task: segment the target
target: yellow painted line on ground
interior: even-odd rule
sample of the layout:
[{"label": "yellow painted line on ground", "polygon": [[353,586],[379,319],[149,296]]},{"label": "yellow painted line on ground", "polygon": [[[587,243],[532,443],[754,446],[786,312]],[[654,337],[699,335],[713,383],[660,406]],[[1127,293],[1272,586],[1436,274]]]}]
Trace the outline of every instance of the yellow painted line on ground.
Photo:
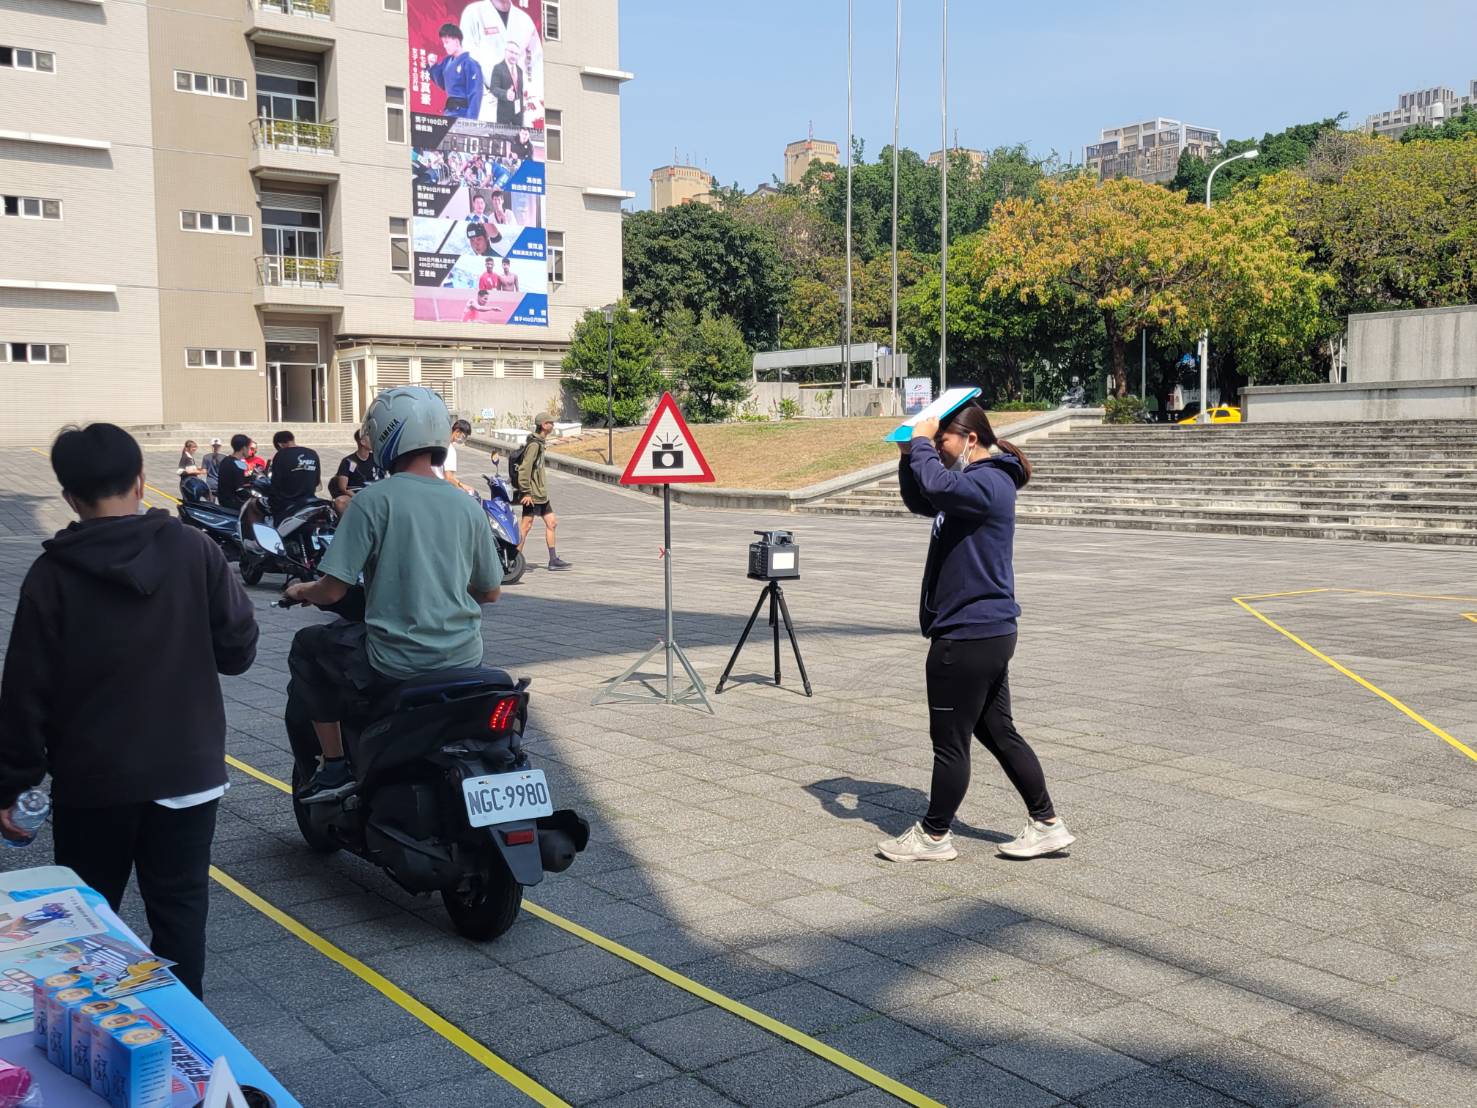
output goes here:
[{"label": "yellow painted line on ground", "polygon": [[1477,612],[1469,612],[1467,613],[1461,613],[1462,617],[1477,624]]},{"label": "yellow painted line on ground", "polygon": [[570,1108],[568,1103],[377,972],[263,898],[213,865],[209,873],[216,882],[327,958],[349,971],[436,1033],[536,1102],[549,1108]]},{"label": "yellow painted line on ground", "polygon": [[[1232,597],[1233,601],[1256,618],[1357,684],[1384,700],[1409,718],[1473,760],[1477,762],[1477,752],[1393,696],[1334,659],[1259,611],[1241,597]],[[1333,591],[1358,591],[1354,590],[1328,590]]]},{"label": "yellow painted line on ground", "polygon": [[[676,987],[729,1012],[827,1061],[916,1108],[947,1108],[943,1104],[804,1033],[749,1006],[715,991],[646,956],[524,898],[523,907],[528,913],[616,956]],[[227,755],[229,764],[284,792],[291,793],[290,785]],[[350,956],[339,951],[343,958],[353,961]],[[304,932],[309,929],[297,924]],[[327,940],[318,940],[328,946]]]},{"label": "yellow painted line on ground", "polygon": [[1284,597],[1291,597],[1307,595],[1331,591],[1326,588],[1314,588],[1310,589],[1268,593],[1246,596],[1239,599],[1247,600],[1257,600]]},{"label": "yellow painted line on ground", "polygon": [[1344,588],[1336,588],[1325,591],[1386,597],[1465,602],[1477,601],[1477,597],[1385,591]]},{"label": "yellow painted line on ground", "polygon": [[168,500],[177,504],[181,502],[178,498],[151,485],[145,483],[145,488]]}]

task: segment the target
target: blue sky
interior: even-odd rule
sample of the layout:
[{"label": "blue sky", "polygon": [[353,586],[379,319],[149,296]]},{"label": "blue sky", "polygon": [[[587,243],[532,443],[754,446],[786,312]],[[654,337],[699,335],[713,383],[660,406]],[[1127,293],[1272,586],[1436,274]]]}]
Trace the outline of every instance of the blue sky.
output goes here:
[{"label": "blue sky", "polygon": [[[1206,4],[952,0],[950,7],[950,128],[963,146],[985,148],[1024,140],[1037,152],[1080,153],[1102,128],[1162,115],[1220,129],[1225,137],[1247,137],[1347,110],[1352,121],[1393,106],[1400,91],[1443,84],[1463,92],[1477,75],[1477,5],[1468,0],[1280,0]],[[804,136],[813,119],[816,137],[844,141],[846,118],[846,0],[720,3],[715,0],[621,0],[621,63],[637,77],[623,88],[622,185],[636,193],[635,207],[649,206],[649,171],[677,157],[750,188],[782,170],[783,145]],[[855,0],[855,128],[873,154],[891,138],[895,9],[893,0]],[[902,144],[925,152],[939,147],[939,0],[904,0]]]}]

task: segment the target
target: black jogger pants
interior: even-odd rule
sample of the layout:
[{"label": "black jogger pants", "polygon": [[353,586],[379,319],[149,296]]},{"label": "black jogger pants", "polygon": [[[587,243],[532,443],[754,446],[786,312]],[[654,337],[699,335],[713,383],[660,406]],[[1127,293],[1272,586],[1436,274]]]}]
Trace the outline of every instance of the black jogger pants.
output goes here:
[{"label": "black jogger pants", "polygon": [[984,639],[934,639],[927,657],[926,671],[934,761],[929,811],[922,822],[925,829],[936,836],[948,831],[968,788],[971,769],[971,737],[976,738],[994,755],[1025,803],[1031,818],[1038,820],[1052,819],[1055,814],[1038,757],[1014,726],[1011,712],[1007,670],[1018,639],[1015,633]]}]

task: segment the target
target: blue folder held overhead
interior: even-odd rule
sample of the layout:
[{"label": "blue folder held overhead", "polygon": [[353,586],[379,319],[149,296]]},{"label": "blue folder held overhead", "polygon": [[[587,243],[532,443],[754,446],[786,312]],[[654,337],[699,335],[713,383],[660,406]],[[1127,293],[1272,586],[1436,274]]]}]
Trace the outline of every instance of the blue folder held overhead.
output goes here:
[{"label": "blue folder held overhead", "polygon": [[907,419],[885,437],[886,442],[908,442],[913,436],[913,428],[920,422],[929,418],[936,418],[943,422],[946,417],[979,395],[982,391],[977,387],[962,387],[948,390],[916,414]]}]

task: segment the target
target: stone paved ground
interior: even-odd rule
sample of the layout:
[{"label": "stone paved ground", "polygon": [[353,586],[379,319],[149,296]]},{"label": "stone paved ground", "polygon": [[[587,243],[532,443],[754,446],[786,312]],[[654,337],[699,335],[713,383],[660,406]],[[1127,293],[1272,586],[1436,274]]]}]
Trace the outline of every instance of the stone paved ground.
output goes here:
[{"label": "stone paved ground", "polygon": [[[1023,816],[995,766],[981,762],[963,813],[961,859],[946,866],[891,866],[872,845],[921,813],[929,763],[914,597],[927,535],[923,524],[676,511],[679,638],[712,684],[757,593],[742,571],[751,528],[786,523],[799,529],[806,576],[787,590],[817,695],[745,681],[719,697],[715,716],[639,703],[592,708],[592,693],[653,642],[660,628],[659,513],[653,500],[552,478],[572,574],[534,571],[486,616],[488,658],[534,679],[531,748],[565,802],[590,817],[595,840],[573,869],[533,891],[533,900],[800,1030],[948,1105],[1477,1105],[1477,762],[1232,603],[1231,596],[1334,587],[1460,597],[1477,595],[1467,551],[1025,528],[1017,539],[1022,636],[1014,677],[1017,718],[1042,755],[1058,806],[1080,838],[1068,857],[1013,864],[992,850]],[[364,862],[306,854],[281,793],[234,772],[215,855],[222,869],[396,983],[570,1103],[638,1106],[882,1104],[895,1101],[854,1076],[527,913],[502,941],[479,947],[452,936],[438,904],[406,897]],[[384,997],[227,892],[214,891],[208,999],[227,1023],[312,1107],[525,1103],[521,1094]],[[1477,601],[1322,592],[1252,602],[1263,613],[1470,746],[1476,746]],[[310,614],[277,612],[261,587],[261,659],[245,678],[228,680],[231,753],[273,775],[290,772],[279,718],[287,643]],[[41,456],[6,450],[0,514],[0,584],[7,614],[39,534],[64,520]],[[738,673],[755,679],[768,667],[763,643],[749,647]],[[167,456],[150,455],[152,483],[171,491]],[[43,859],[45,846],[1,859],[9,867]]]}]

